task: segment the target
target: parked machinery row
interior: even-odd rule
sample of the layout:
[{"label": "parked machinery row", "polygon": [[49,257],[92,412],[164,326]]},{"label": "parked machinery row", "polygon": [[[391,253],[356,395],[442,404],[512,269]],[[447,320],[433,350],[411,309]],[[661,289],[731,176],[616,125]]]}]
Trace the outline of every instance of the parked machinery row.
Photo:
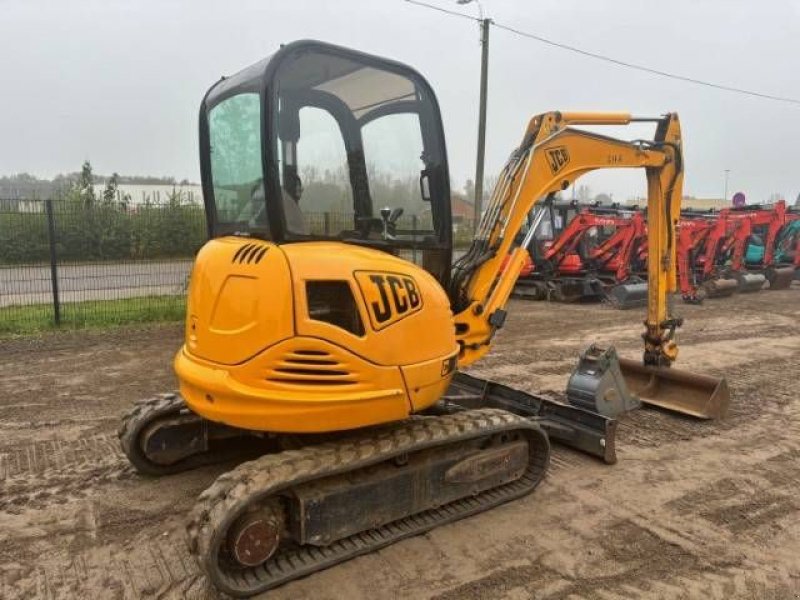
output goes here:
[{"label": "parked machinery row", "polygon": [[[530,257],[515,288],[515,296],[534,300],[577,301],[604,300],[619,308],[643,306],[647,300],[646,272],[648,255],[646,212],[638,206],[584,204],[547,198],[530,217],[529,222],[537,225],[527,248]],[[698,304],[708,297],[722,297],[738,292],[752,292],[764,289],[787,289],[800,271],[800,207],[788,207],[782,200],[773,204],[755,205],[703,211],[689,209],[682,211],[677,226],[677,261],[680,293],[685,302]]]}]

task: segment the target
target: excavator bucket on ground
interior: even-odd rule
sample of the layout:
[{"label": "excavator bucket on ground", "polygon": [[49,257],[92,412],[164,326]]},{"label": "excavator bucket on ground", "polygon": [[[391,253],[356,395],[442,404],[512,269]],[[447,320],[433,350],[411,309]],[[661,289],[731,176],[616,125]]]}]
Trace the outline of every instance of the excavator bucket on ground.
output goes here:
[{"label": "excavator bucket on ground", "polygon": [[615,418],[645,404],[702,419],[718,419],[724,417],[728,408],[730,396],[726,380],[687,372],[668,367],[657,367],[645,366],[639,362],[618,357],[613,345],[605,349],[593,344],[580,355],[579,363],[568,381],[566,393],[569,404],[608,418]]},{"label": "excavator bucket on ground", "polygon": [[767,280],[765,275],[758,273],[745,273],[736,275],[736,279],[738,284],[738,293],[750,293],[760,291],[763,287]]},{"label": "excavator bucket on ground", "polygon": [[767,269],[766,278],[769,282],[769,290],[781,290],[789,288],[795,276],[795,268],[790,266],[791,267],[779,267]]},{"label": "excavator bucket on ground", "polygon": [[[706,281],[702,285],[706,298],[721,298],[730,296],[740,290],[740,282],[732,278],[717,278]],[[763,278],[761,282],[757,290],[763,283]],[[744,277],[748,277],[746,274]]]},{"label": "excavator bucket on ground", "polygon": [[648,286],[646,282],[639,282],[637,283],[630,283],[615,285],[606,293],[606,298],[613,307],[619,309],[627,309],[644,307],[647,303],[648,293]]},{"label": "excavator bucket on ground", "polygon": [[730,394],[726,380],[705,375],[692,373],[669,367],[646,366],[637,361],[619,358],[620,369],[630,392],[637,396],[642,403],[679,413],[703,419],[719,419],[725,417],[730,403]]}]

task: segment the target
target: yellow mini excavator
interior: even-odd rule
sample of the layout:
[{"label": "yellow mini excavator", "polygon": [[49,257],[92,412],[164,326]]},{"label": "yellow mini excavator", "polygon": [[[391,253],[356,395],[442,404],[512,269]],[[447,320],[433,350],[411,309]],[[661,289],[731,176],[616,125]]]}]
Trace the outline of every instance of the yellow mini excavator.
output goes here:
[{"label": "yellow mini excavator", "polygon": [[[225,473],[200,496],[187,524],[189,548],[214,586],[233,596],[247,596],[529,493],[546,474],[550,438],[614,462],[614,418],[459,373],[487,353],[506,316],[506,307],[529,243],[513,244],[535,202],[566,188],[588,171],[607,168],[645,168],[648,182],[649,296],[643,363],[623,367],[641,400],[703,417],[720,416],[728,403],[724,385],[667,368],[676,356],[675,328],[681,323],[668,312],[667,295],[675,289],[675,225],[679,216],[683,165],[678,115],[638,120],[624,113],[544,113],[534,117],[506,164],[469,249],[452,266],[453,233],[447,159],[439,108],[431,86],[414,70],[399,63],[311,40],[284,45],[276,54],[216,83],[206,94],[200,110],[200,160],[210,240],[198,253],[191,277],[184,344],[174,360],[181,393],[141,402],[125,415],[119,432],[123,450],[140,473],[163,475],[222,460],[256,457]],[[599,135],[574,126],[624,125],[637,120],[654,122],[654,140],[629,142]]]}]

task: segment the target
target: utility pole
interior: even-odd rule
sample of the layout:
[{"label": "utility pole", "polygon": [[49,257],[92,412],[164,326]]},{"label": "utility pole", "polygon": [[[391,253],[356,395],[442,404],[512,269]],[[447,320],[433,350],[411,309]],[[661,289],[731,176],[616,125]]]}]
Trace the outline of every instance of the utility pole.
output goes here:
[{"label": "utility pole", "polygon": [[487,106],[488,70],[489,35],[491,19],[482,18],[480,22],[481,28],[481,68],[478,135],[476,165],[474,210],[475,225],[476,229],[480,221],[482,209],[485,145],[486,118]]},{"label": "utility pole", "polygon": [[486,115],[488,77],[489,31],[492,21],[484,16],[483,6],[479,0],[456,0],[457,5],[466,5],[474,2],[478,6],[481,37],[481,64],[478,133],[475,180],[474,191],[474,225],[476,231],[480,221],[482,209],[485,145]]},{"label": "utility pole", "polygon": [[455,0],[456,4],[461,5],[476,4],[478,8],[479,18],[475,18],[460,12],[454,12],[416,0],[405,0],[407,2],[479,22],[480,28],[481,62],[478,133],[475,180],[474,185],[474,226],[476,231],[481,218],[484,176],[485,139],[486,125],[488,76],[489,29],[493,23],[492,19],[485,17],[481,0]]}]

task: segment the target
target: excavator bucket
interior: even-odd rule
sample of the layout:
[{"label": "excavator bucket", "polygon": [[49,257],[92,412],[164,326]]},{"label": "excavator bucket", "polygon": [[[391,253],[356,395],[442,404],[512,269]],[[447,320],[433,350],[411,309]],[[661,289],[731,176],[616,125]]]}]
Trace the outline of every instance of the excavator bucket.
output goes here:
[{"label": "excavator bucket", "polygon": [[749,293],[756,292],[762,289],[767,279],[765,275],[758,273],[746,273],[737,275],[738,289],[738,293]]},{"label": "excavator bucket", "polygon": [[616,308],[621,309],[627,309],[644,307],[647,303],[648,291],[648,285],[645,281],[640,283],[632,283],[615,285],[606,293],[606,297],[609,303]]},{"label": "excavator bucket", "polygon": [[703,419],[720,419],[726,415],[730,401],[730,394],[726,379],[691,373],[673,368],[646,366],[634,360],[620,358],[619,363],[622,374],[629,390],[638,397],[642,403],[679,413]]},{"label": "excavator bucket", "polygon": [[[730,296],[739,291],[740,284],[736,279],[730,278],[718,278],[707,281],[702,284],[706,298],[721,298]],[[748,275],[744,275],[743,277],[748,277]],[[763,278],[760,285],[763,284]]]},{"label": "excavator bucket", "polygon": [[795,275],[795,268],[790,266],[790,267],[769,268],[765,276],[769,282],[769,290],[781,290],[789,288]]}]

